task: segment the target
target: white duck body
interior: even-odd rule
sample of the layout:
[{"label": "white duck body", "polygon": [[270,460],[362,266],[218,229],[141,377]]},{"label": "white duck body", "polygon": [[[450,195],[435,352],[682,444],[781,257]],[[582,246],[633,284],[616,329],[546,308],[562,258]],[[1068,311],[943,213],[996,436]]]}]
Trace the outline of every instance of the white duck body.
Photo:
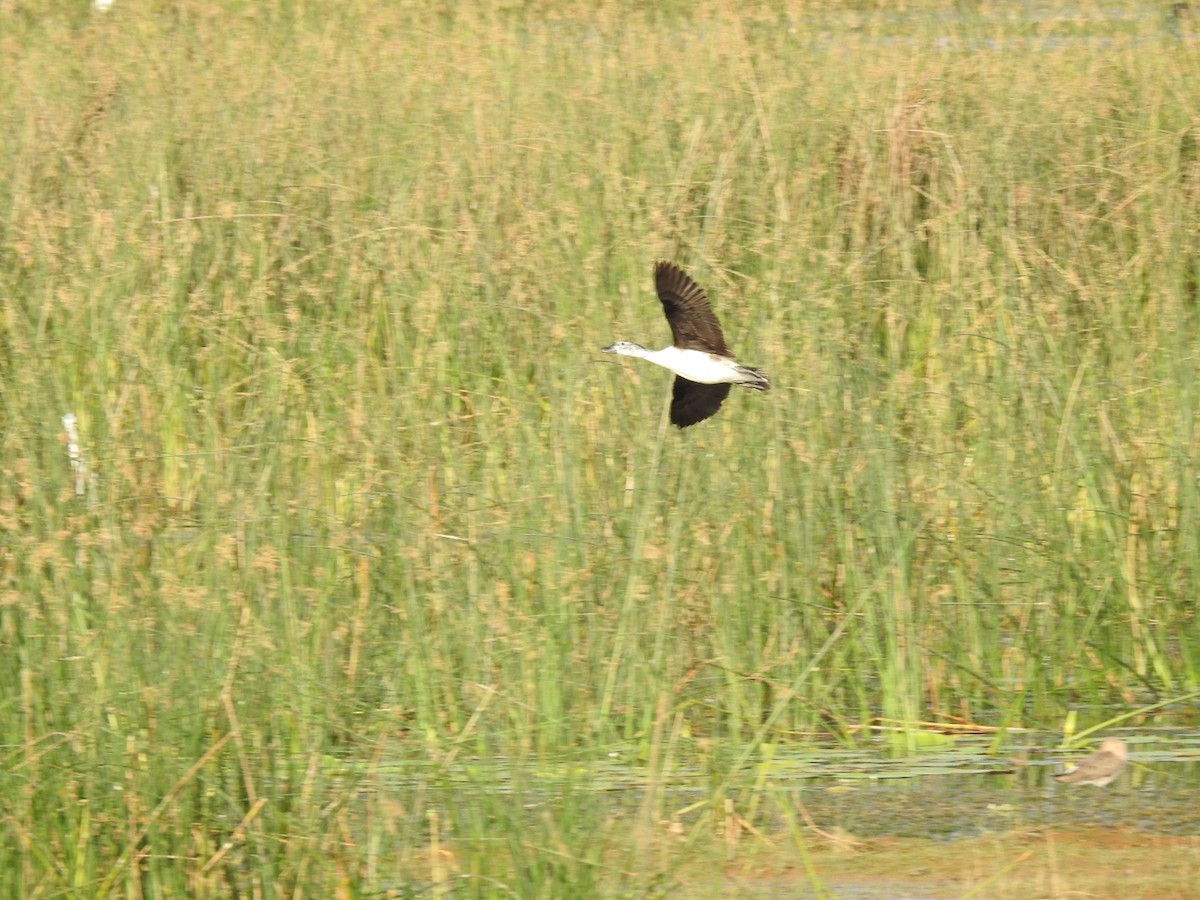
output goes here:
[{"label": "white duck body", "polygon": [[741,366],[732,359],[701,350],[669,346],[659,350],[649,350],[633,342],[623,341],[604,348],[604,352],[608,352],[641,358],[663,367],[680,377],[698,384],[741,384],[757,390],[767,390],[768,382],[757,370]]}]

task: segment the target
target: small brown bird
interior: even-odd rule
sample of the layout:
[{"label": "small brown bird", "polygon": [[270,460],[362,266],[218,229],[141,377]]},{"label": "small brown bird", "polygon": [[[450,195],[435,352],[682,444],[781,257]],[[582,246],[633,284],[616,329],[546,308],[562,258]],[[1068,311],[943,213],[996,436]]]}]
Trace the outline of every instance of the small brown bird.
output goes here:
[{"label": "small brown bird", "polygon": [[1127,760],[1127,748],[1125,743],[1116,737],[1105,738],[1097,751],[1081,760],[1073,770],[1053,776],[1060,782],[1078,784],[1090,784],[1102,787],[1108,785],[1118,777],[1124,768]]}]

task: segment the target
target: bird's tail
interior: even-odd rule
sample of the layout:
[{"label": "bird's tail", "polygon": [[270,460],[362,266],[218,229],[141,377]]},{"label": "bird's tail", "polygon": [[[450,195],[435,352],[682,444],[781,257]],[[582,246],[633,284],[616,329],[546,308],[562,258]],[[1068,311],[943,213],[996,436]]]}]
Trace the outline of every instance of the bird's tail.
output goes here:
[{"label": "bird's tail", "polygon": [[760,369],[741,366],[737,366],[737,373],[744,379],[738,383],[748,388],[759,391],[768,391],[770,388],[770,381],[764,372]]}]

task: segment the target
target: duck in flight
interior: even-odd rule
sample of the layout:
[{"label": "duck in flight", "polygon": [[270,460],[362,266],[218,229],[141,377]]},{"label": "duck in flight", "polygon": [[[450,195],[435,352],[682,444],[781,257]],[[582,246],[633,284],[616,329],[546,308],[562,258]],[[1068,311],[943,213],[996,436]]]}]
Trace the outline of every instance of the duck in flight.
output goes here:
[{"label": "duck in flight", "polygon": [[771,383],[761,370],[739,365],[732,357],[717,319],[703,290],[683,271],[672,263],[661,261],[655,264],[656,289],[673,336],[673,345],[660,350],[649,350],[635,343],[622,341],[603,348],[603,352],[642,358],[668,369],[676,375],[670,411],[671,423],[680,428],[686,428],[714,415],[730,392],[731,384],[739,384],[757,391],[768,391]]}]

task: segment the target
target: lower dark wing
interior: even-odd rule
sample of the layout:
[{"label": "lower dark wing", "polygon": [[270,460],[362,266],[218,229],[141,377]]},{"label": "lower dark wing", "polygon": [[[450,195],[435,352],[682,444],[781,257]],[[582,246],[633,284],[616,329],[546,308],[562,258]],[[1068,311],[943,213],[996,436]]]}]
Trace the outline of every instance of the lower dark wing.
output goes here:
[{"label": "lower dark wing", "polygon": [[716,413],[731,390],[731,384],[700,384],[677,376],[674,382],[670,416],[672,424],[681,428],[690,426],[710,417]]}]

